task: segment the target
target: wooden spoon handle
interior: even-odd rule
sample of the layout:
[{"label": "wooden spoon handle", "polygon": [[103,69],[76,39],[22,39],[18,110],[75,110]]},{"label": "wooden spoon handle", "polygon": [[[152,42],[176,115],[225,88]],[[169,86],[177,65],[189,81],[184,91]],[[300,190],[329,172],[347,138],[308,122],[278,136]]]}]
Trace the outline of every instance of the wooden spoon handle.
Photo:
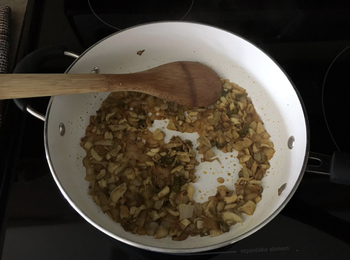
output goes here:
[{"label": "wooden spoon handle", "polygon": [[58,95],[75,94],[98,92],[125,91],[130,90],[130,91],[138,89],[136,86],[140,84],[139,77],[137,77],[126,74],[113,75],[109,74],[2,74],[0,77],[0,99],[9,99],[29,97],[52,96]]}]

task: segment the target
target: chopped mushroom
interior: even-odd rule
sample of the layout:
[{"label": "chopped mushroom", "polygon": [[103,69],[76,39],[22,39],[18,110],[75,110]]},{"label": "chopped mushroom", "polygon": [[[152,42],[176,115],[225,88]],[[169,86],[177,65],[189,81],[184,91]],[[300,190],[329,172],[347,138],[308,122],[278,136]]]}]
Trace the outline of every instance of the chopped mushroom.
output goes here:
[{"label": "chopped mushroom", "polygon": [[157,222],[153,222],[149,223],[146,227],[148,237],[149,236],[154,236],[156,232],[159,225]]},{"label": "chopped mushroom", "polygon": [[123,196],[127,189],[126,184],[124,183],[114,189],[111,193],[110,195],[113,202],[116,203],[117,203],[119,199]]},{"label": "chopped mushroom", "polygon": [[227,204],[235,203],[236,202],[238,197],[237,197],[236,193],[235,195],[233,195],[229,197],[225,197],[224,200]]},{"label": "chopped mushroom", "polygon": [[163,226],[159,226],[156,230],[156,232],[154,236],[154,238],[158,239],[163,238],[165,238],[168,234],[168,230],[167,228]]},{"label": "chopped mushroom", "polygon": [[100,180],[105,177],[106,173],[106,169],[102,169],[96,177],[96,180]]},{"label": "chopped mushroom", "polygon": [[198,220],[196,223],[198,229],[203,229],[203,220]]},{"label": "chopped mushroom", "polygon": [[127,207],[124,205],[123,204],[120,208],[120,217],[121,219],[126,218],[130,217],[129,216],[129,211],[128,207]]},{"label": "chopped mushroom", "polygon": [[211,237],[215,237],[223,234],[224,232],[223,231],[219,229],[220,230],[210,230],[210,235]]},{"label": "chopped mushroom", "polygon": [[154,205],[154,208],[158,210],[160,210],[164,202],[164,200],[157,200]]},{"label": "chopped mushroom", "polygon": [[156,210],[150,210],[149,209],[148,214],[152,219],[154,221],[158,220],[159,218],[160,220],[160,217]]},{"label": "chopped mushroom", "polygon": [[243,212],[248,215],[252,215],[254,212],[256,208],[256,204],[252,201],[250,200],[248,201],[242,206],[237,209],[242,212]]},{"label": "chopped mushroom", "polygon": [[218,192],[222,198],[225,198],[226,194],[228,191],[227,187],[223,185],[222,185],[217,188]]},{"label": "chopped mushroom", "polygon": [[193,201],[194,189],[195,188],[191,185],[188,185],[187,188],[187,196],[190,201]]},{"label": "chopped mushroom", "polygon": [[170,215],[175,216],[176,216],[176,217],[180,215],[179,211],[175,211],[169,208],[167,208],[167,212],[168,211]]},{"label": "chopped mushroom", "polygon": [[225,212],[227,210],[228,210],[236,208],[237,204],[235,203],[233,204],[226,204],[224,207]]},{"label": "chopped mushroom", "polygon": [[131,206],[129,213],[130,215],[134,215],[136,213],[137,209],[137,207],[133,206],[132,208]]},{"label": "chopped mushroom", "polygon": [[243,223],[243,222],[242,218],[238,215],[230,211],[226,211],[222,213],[222,218],[227,224],[232,225],[234,222]]},{"label": "chopped mushroom", "polygon": [[216,208],[217,212],[218,212],[222,211],[225,207],[225,202],[221,201],[217,204],[217,210]]},{"label": "chopped mushroom", "polygon": [[206,216],[211,217],[213,217],[216,213],[216,209],[215,200],[210,200],[206,207],[204,211],[206,215]]},{"label": "chopped mushroom", "polygon": [[113,135],[112,133],[107,131],[106,133],[105,131],[104,138],[107,139],[111,139],[112,140],[114,136]]},{"label": "chopped mushroom", "polygon": [[158,140],[158,141],[163,140],[165,135],[164,132],[163,133],[160,129],[156,129],[154,133],[153,134],[153,139]]},{"label": "chopped mushroom", "polygon": [[163,188],[162,191],[161,190],[158,194],[158,197],[161,198],[167,195],[170,191],[170,190],[169,186],[167,186]]},{"label": "chopped mushroom", "polygon": [[90,150],[94,145],[90,142],[86,142],[83,147],[87,150]]},{"label": "chopped mushroom", "polygon": [[188,219],[182,219],[180,222],[181,225],[182,223],[183,230],[191,223]]},{"label": "chopped mushroom", "polygon": [[91,152],[91,156],[97,161],[102,161],[103,157],[100,156],[97,151],[93,148],[92,148],[90,152]]}]

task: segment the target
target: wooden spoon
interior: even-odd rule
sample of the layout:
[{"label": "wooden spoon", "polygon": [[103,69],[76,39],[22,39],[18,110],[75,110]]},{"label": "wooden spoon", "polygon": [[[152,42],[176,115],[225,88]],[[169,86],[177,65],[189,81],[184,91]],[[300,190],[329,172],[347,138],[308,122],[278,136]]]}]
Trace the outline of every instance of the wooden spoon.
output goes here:
[{"label": "wooden spoon", "polygon": [[0,99],[7,99],[74,94],[96,92],[131,91],[146,93],[163,99],[192,107],[206,106],[213,103],[220,97],[222,90],[222,84],[216,73],[210,68],[197,62],[192,62],[180,61],[166,64],[144,71],[127,74],[0,74]]}]

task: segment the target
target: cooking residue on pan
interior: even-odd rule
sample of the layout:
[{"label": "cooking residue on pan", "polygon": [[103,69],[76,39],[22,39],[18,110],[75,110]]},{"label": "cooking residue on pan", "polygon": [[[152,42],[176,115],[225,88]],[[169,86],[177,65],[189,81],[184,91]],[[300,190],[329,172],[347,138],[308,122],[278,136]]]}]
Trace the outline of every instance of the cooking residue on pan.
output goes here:
[{"label": "cooking residue on pan", "polygon": [[287,183],[284,183],[278,190],[278,196],[280,196],[286,187],[287,185]]},{"label": "cooking residue on pan", "polygon": [[146,49],[137,51],[137,55],[140,55],[141,56],[145,50]]},{"label": "cooking residue on pan", "polygon": [[[163,238],[169,236],[177,242],[196,235],[214,237],[229,231],[234,224],[243,222],[247,215],[252,215],[262,197],[263,188],[261,181],[270,165],[269,161],[275,153],[274,146],[245,89],[227,80],[222,80],[223,90],[221,98],[211,106],[192,109],[145,94],[130,92],[112,92],[103,103],[95,116],[91,116],[89,125],[86,130],[86,134],[81,141],[81,146],[86,150],[86,157],[82,160],[86,170],[85,180],[89,182],[89,194],[100,208],[126,230],[135,234],[154,236],[154,238]],[[238,179],[235,185],[235,190],[229,190],[225,185],[217,186],[216,193],[209,196],[207,201],[199,202],[194,201],[194,187],[190,184],[197,181],[196,168],[200,163],[196,158],[197,153],[203,156],[201,162],[212,163],[215,159],[220,163],[213,150],[214,146],[226,154],[238,150],[238,157],[241,168],[238,173]],[[163,120],[168,119],[167,129],[180,132],[198,133],[198,146],[195,150],[191,141],[182,139],[174,135],[168,143],[164,142],[165,133],[160,128],[151,133],[148,128],[152,126],[154,120]],[[217,178],[220,183],[223,179]]]},{"label": "cooking residue on pan", "polygon": [[220,177],[218,178],[217,179],[218,183],[222,184],[223,183],[226,181],[221,177]]}]

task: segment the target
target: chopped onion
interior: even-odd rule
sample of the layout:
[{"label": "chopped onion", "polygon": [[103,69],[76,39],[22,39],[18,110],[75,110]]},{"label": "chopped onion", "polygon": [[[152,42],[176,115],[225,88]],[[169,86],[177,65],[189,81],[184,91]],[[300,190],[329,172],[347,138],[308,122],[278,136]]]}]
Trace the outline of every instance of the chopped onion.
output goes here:
[{"label": "chopped onion", "polygon": [[191,205],[180,204],[179,207],[179,220],[185,219],[189,219],[192,218],[194,209],[195,209],[195,206]]}]

